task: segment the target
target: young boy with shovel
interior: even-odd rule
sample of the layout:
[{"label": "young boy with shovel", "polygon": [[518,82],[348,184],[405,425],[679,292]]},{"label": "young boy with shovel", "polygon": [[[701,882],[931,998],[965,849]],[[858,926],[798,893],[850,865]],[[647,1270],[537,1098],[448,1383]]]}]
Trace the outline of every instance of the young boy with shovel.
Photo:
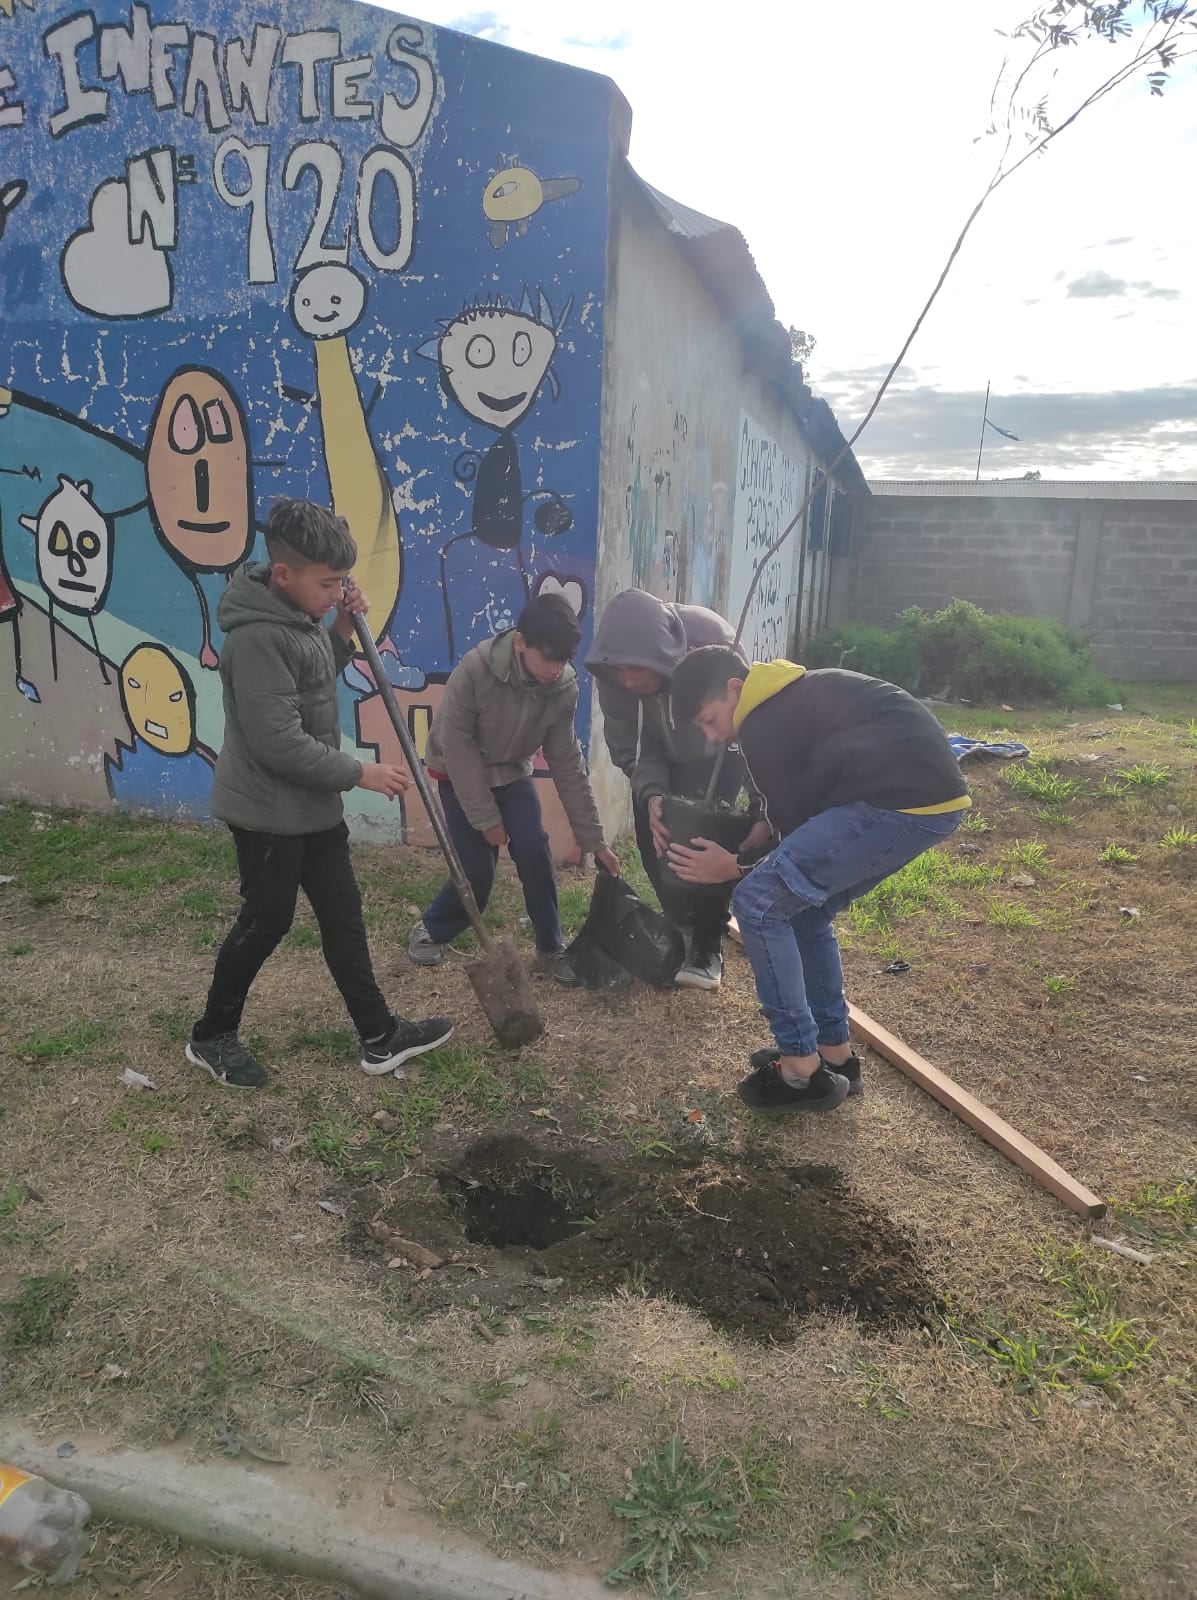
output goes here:
[{"label": "young boy with shovel", "polygon": [[235,844],[242,899],[240,913],[220,949],[203,1016],[195,1024],[186,1047],[186,1058],[226,1086],[262,1087],[269,1075],[244,1047],[237,1032],[250,988],[262,966],[289,930],[301,887],[317,916],[324,956],[361,1040],[361,1067],[371,1075],[385,1074],[448,1040],[454,1030],[448,1018],[409,1021],[393,1014],[375,981],[343,816],[342,792],[360,786],[394,799],[411,781],[402,767],[362,763],[341,749],[336,678],[353,657],[354,616],[366,613],[369,601],[349,576],[358,552],[344,520],[312,502],[280,499],[270,511],[265,530],[268,563],[249,566],[232,579],[220,601],[217,619],[226,636],[220,659],[226,737],[215,767],[211,812],[229,826]]},{"label": "young boy with shovel", "polygon": [[756,1051],[736,1092],[749,1107],[767,1113],[829,1111],[862,1089],[860,1063],[849,1043],[848,1008],[833,921],[838,912],[954,832],[971,800],[941,724],[924,705],[893,684],[840,669],[809,670],[783,659],[751,666],[732,646],[712,646],[690,654],[674,673],[673,698],[676,718],[694,723],[714,743],[738,741],[752,781],[762,797],[776,847],[757,866],[745,867],[732,854],[705,840],[669,847],[673,868],[686,882],[735,884],[731,902],[777,1048]]},{"label": "young boy with shovel", "polygon": [[[583,754],[573,726],[579,687],[571,664],[582,637],[575,613],[560,595],[542,594],[528,602],[514,628],[474,647],[453,670],[429,732],[425,761],[429,776],[437,780],[447,825],[480,910],[488,904],[501,848],[507,845],[520,877],[541,968],[568,986],[573,983],[559,920],[556,876],[533,773],[533,758],[541,749],[577,842],[614,876],[619,875],[620,861],[606,845]],[[431,966],[441,962],[444,948],[468,928],[468,918],[455,888],[447,881],[412,930],[407,951],[416,965]]]}]

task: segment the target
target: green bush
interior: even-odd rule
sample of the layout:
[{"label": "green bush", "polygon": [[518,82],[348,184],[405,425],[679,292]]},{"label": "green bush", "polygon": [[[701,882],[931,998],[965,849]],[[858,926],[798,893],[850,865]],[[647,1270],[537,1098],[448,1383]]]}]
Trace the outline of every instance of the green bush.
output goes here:
[{"label": "green bush", "polygon": [[969,602],[957,600],[933,615],[914,607],[901,614],[894,628],[848,624],[829,630],[811,642],[804,655],[808,666],[840,666],[893,682],[916,694],[938,695],[950,690],[950,695],[976,703],[1013,702],[1043,702],[1071,706],[1107,704],[1118,698],[1113,685],[1093,669],[1086,636],[1048,618],[986,613]]}]

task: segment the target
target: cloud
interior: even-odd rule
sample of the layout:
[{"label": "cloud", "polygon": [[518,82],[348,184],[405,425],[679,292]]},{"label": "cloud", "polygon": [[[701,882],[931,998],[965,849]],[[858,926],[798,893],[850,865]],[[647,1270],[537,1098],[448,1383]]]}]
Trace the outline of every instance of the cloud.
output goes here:
[{"label": "cloud", "polygon": [[448,21],[447,26],[457,31],[499,43],[507,43],[511,36],[511,29],[498,12],[491,10],[481,10],[463,14]]},{"label": "cloud", "polygon": [[1181,298],[1179,290],[1155,285],[1145,280],[1133,281],[1114,277],[1100,269],[1093,269],[1068,283],[1067,294],[1069,298],[1096,298],[1123,297],[1136,292],[1145,298],[1174,300]]},{"label": "cloud", "polygon": [[89,226],[69,238],[61,259],[62,280],[70,299],[78,308],[98,316],[121,319],[151,316],[170,308],[174,283],[168,255],[154,244],[148,225],[140,244],[129,241],[130,190],[124,181],[112,180],[101,184],[92,195]]},{"label": "cloud", "polygon": [[[991,476],[1019,476],[1027,470],[1040,470],[1045,478],[1192,478],[1197,444],[1197,385],[1180,384],[1105,392],[1070,392],[993,394],[988,415],[998,426],[1020,434],[1017,444],[990,434],[986,442],[982,473]],[[902,478],[971,476],[975,469],[984,391],[953,391],[902,379],[888,394],[855,451],[867,476]],[[866,409],[875,387],[857,371],[829,374],[817,387],[836,411],[842,429],[848,435]]]},{"label": "cloud", "polygon": [[578,36],[565,36],[562,41],[565,45],[577,48],[610,51],[621,51],[627,49],[631,42],[631,33],[625,30],[616,34],[592,37]]}]

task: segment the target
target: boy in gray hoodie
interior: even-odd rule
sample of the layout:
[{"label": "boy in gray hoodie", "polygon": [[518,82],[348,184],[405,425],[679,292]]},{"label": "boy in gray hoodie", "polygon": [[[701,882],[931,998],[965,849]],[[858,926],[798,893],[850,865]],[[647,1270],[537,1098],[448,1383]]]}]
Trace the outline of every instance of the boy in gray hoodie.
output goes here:
[{"label": "boy in gray hoodie", "polygon": [[[667,603],[644,591],[626,590],[613,597],[599,620],[585,665],[595,678],[603,720],[603,732],[612,761],[631,781],[636,838],[643,866],[671,921],[689,920],[686,960],[675,981],[681,986],[717,990],[722,982],[722,941],[728,926],[730,894],[701,897],[688,914],[662,886],[661,869],[671,842],[661,814],[665,795],[703,799],[719,753],[691,723],[674,724],[671,700],[672,677],[681,661],[693,650],[710,645],[731,645],[735,631],[721,616],[705,607]],[[745,783],[745,766],[737,749],[731,749],[724,760],[714,799],[734,803]],[[745,852],[765,842],[770,831],[760,822],[746,841]]]},{"label": "boy in gray hoodie", "polygon": [[[581,640],[577,618],[563,597],[546,593],[529,601],[514,628],[478,645],[454,668],[429,733],[425,762],[430,776],[437,780],[446,821],[479,906],[485,908],[493,886],[500,848],[507,845],[520,878],[541,966],[566,985],[575,981],[564,954],[555,871],[533,776],[533,757],[541,749],[577,842],[614,876],[619,874],[619,860],[606,845],[583,754],[573,726],[578,699],[577,676],[570,662]],[[468,928],[468,919],[453,885],[447,882],[410,933],[409,956],[418,966],[440,963],[444,947]]]},{"label": "boy in gray hoodie", "polygon": [[[447,1041],[453,1030],[448,1018],[407,1021],[392,1014],[374,979],[343,815],[342,792],[360,786],[394,799],[411,781],[403,768],[362,763],[341,750],[336,678],[353,657],[354,615],[367,612],[368,600],[349,575],[358,552],[344,520],[307,501],[281,500],[271,510],[265,531],[269,564],[248,566],[230,582],[221,600],[217,619],[226,636],[220,658],[226,737],[215,767],[211,810],[232,831],[240,876],[242,908],[218,955],[205,1011],[186,1044],[187,1059],[227,1086],[261,1087],[269,1080],[266,1071],[244,1048],[237,1033],[248,992],[260,969],[291,927],[300,887],[318,918],[324,956],[361,1039],[361,1065],[368,1074],[383,1074]],[[327,628],[322,620],[335,606],[335,616]]]}]

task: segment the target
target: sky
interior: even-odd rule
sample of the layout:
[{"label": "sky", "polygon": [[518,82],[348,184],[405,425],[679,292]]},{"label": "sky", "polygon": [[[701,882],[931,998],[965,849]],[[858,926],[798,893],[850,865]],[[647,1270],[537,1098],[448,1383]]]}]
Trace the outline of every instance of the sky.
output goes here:
[{"label": "sky", "polygon": [[[497,8],[463,9],[463,0],[422,0],[421,17],[611,76],[633,107],[631,162],[647,181],[684,203],[734,225],[744,234],[782,321],[815,335],[807,381],[831,403],[846,434],[856,426],[934,284],[964,220],[988,183],[999,149],[985,134],[994,82],[1015,43],[1001,36],[1033,10],[1033,0],[835,0],[742,0],[734,7],[666,0],[506,0]],[[856,448],[870,477],[974,477],[987,381],[990,419],[1019,441],[987,431],[982,476],[1070,479],[1197,478],[1197,209],[1192,199],[1197,153],[1197,63],[1181,65],[1162,99],[1137,82],[1094,106],[992,197],[972,230],[888,397]],[[1057,120],[1114,68],[1118,47],[1094,41],[1055,56],[1041,87]]]}]

